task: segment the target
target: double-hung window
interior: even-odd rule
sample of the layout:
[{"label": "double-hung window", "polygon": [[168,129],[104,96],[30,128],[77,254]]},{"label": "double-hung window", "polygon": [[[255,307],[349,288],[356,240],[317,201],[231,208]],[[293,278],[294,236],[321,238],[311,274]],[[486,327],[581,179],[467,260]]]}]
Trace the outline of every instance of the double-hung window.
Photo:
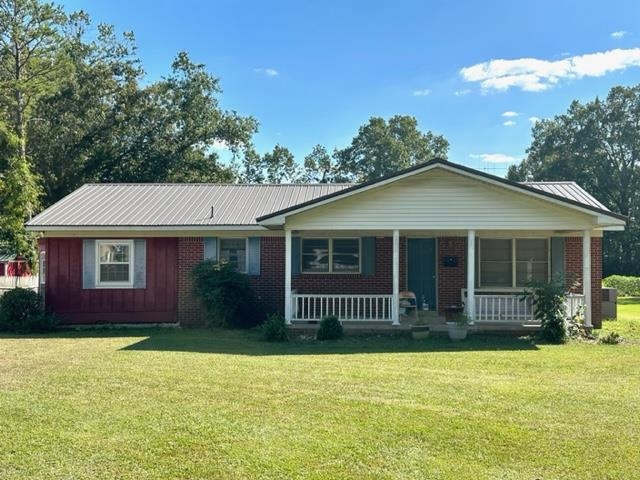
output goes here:
[{"label": "double-hung window", "polygon": [[546,282],[549,278],[549,239],[480,239],[479,258],[479,287],[495,287],[512,288],[525,287],[531,282]]},{"label": "double-hung window", "polygon": [[302,240],[302,273],[359,273],[361,269],[360,266],[361,253],[360,238],[320,238],[314,239],[306,238]]},{"label": "double-hung window", "polygon": [[247,239],[243,238],[219,238],[219,260],[233,266],[238,272],[247,273]]},{"label": "double-hung window", "polygon": [[97,261],[96,276],[96,285],[99,287],[110,287],[114,288],[125,287],[131,287],[133,284],[133,255],[134,249],[132,240],[98,240],[96,243],[96,257]]}]

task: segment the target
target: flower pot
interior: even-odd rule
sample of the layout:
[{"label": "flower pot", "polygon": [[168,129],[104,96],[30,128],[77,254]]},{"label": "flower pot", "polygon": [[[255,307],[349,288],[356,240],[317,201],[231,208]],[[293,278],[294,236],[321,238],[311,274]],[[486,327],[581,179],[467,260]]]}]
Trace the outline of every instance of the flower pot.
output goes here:
[{"label": "flower pot", "polygon": [[447,326],[449,337],[452,340],[456,341],[460,340],[464,340],[467,336],[468,330],[468,325],[454,322],[447,322]]},{"label": "flower pot", "polygon": [[416,340],[419,340],[428,338],[430,331],[430,329],[428,325],[413,325],[412,324],[411,329],[412,338]]}]

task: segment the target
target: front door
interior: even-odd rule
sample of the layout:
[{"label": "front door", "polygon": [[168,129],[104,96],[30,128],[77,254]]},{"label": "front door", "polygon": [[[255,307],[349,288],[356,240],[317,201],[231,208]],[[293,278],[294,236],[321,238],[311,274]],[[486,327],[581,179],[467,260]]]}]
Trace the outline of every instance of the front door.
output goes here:
[{"label": "front door", "polygon": [[419,310],[423,308],[423,303],[427,304],[429,310],[436,310],[436,262],[435,239],[431,238],[408,238],[408,245],[407,265],[408,271],[408,289],[415,293]]}]

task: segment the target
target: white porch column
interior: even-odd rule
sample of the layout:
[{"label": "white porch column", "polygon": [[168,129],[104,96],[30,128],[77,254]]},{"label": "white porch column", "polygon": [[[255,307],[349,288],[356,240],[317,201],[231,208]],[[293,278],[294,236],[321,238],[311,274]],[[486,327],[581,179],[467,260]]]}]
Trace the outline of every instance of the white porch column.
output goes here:
[{"label": "white porch column", "polygon": [[591,289],[592,285],[591,276],[591,233],[588,229],[583,232],[583,292],[585,301],[584,320],[586,327],[592,327],[591,308]]},{"label": "white porch column", "polygon": [[285,299],[284,297],[285,305],[285,324],[290,325],[292,320],[291,281],[291,276],[292,270],[291,259],[292,239],[290,230],[285,230]]},{"label": "white porch column", "polygon": [[400,256],[399,251],[400,243],[399,230],[395,229],[393,232],[393,266],[392,270],[393,280],[393,289],[392,312],[392,317],[393,325],[400,325],[399,318],[399,272]]},{"label": "white porch column", "polygon": [[467,256],[466,260],[467,268],[467,291],[466,314],[472,322],[475,320],[475,230],[468,230],[467,249]]}]

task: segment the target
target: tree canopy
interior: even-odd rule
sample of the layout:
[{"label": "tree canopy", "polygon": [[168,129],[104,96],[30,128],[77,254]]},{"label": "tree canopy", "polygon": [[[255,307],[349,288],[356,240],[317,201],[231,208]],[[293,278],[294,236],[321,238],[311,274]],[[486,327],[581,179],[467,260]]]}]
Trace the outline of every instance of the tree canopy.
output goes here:
[{"label": "tree canopy", "polygon": [[640,85],[632,87],[614,86],[604,100],[597,99],[583,104],[574,100],[565,114],[535,123],[533,130],[533,139],[526,158],[520,165],[511,167],[508,173],[508,178],[519,181],[527,179],[538,180],[574,180],[613,211],[628,216],[628,224],[625,232],[606,232],[604,239],[604,274],[640,274],[640,228],[637,221],[640,213],[640,197],[638,191],[640,184]]}]

